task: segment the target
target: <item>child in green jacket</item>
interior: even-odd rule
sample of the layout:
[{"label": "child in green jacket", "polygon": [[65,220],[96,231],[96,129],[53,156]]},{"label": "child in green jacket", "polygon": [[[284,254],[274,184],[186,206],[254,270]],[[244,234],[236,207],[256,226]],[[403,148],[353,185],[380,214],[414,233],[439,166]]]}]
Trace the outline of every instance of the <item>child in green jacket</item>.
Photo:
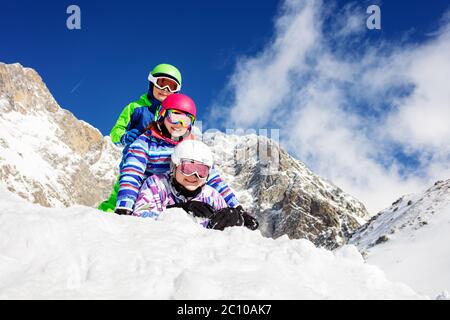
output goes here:
[{"label": "child in green jacket", "polygon": [[[182,80],[181,73],[175,66],[167,64],[159,64],[150,72],[148,80],[150,81],[148,93],[141,96],[139,100],[133,102],[126,106],[120,115],[115,125],[110,132],[110,136],[113,143],[124,146],[123,155],[127,153],[129,147],[141,134],[145,132],[145,128],[154,120],[154,115],[161,104],[169,95],[179,92],[181,88]],[[110,212],[114,212],[116,203],[117,195],[119,188],[119,184],[117,179],[109,199],[101,203],[98,208],[103,211]]]}]

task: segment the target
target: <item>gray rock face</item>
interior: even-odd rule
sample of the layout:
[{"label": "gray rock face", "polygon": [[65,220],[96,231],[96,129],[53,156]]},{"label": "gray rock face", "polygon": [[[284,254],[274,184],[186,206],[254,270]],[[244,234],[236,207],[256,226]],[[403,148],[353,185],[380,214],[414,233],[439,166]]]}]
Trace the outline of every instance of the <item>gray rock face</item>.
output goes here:
[{"label": "gray rock face", "polygon": [[245,207],[253,211],[257,216],[262,224],[260,229],[265,236],[276,238],[286,234],[293,239],[305,238],[320,246],[332,249],[344,244],[352,232],[366,222],[370,217],[363,204],[345,193],[337,187],[314,174],[303,164],[292,157],[277,144],[267,138],[259,136],[229,136],[220,133],[204,134],[204,141],[214,149],[218,169],[236,192]]},{"label": "gray rock face", "polygon": [[0,181],[11,191],[30,201],[46,206],[69,206],[77,204],[95,206],[102,199],[108,196],[112,186],[111,182],[117,173],[117,162],[120,157],[120,151],[96,129],[88,124],[75,118],[73,114],[59,107],[40,77],[33,69],[25,68],[18,64],[8,65],[0,63],[0,150]]}]

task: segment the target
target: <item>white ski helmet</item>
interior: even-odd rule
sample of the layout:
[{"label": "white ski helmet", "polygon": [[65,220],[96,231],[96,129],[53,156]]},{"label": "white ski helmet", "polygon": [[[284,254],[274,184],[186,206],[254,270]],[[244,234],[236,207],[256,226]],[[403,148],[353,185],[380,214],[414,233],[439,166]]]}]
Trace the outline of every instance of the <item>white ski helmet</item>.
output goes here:
[{"label": "white ski helmet", "polygon": [[207,145],[200,141],[196,140],[185,140],[176,146],[173,152],[171,158],[172,162],[176,167],[182,163],[182,160],[192,160],[206,165],[211,168],[213,165],[213,155],[210,149]]}]

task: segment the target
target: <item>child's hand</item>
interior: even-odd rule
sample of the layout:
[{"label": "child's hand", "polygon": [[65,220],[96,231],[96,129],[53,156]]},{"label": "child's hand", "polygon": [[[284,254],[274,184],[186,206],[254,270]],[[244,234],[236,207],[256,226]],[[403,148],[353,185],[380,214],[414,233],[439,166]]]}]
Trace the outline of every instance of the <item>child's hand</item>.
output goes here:
[{"label": "child's hand", "polygon": [[259,228],[259,224],[255,217],[244,210],[242,206],[240,205],[235,209],[239,210],[242,215],[244,219],[244,226],[253,231]]},{"label": "child's hand", "polygon": [[208,218],[212,216],[214,212],[214,210],[209,204],[197,201],[188,201],[188,202],[171,205],[167,206],[167,208],[180,208],[184,209],[187,213],[191,214],[195,217]]},{"label": "child's hand", "polygon": [[132,213],[132,211],[126,209],[120,208],[119,208],[115,210],[115,213],[119,215],[131,215]]},{"label": "child's hand", "polygon": [[210,219],[209,223],[208,228],[223,231],[226,227],[240,226],[244,225],[244,219],[241,213],[238,209],[234,208],[225,208],[215,212],[215,213]]},{"label": "child's hand", "polygon": [[140,135],[141,134],[139,130],[137,129],[132,129],[124,134],[121,139],[121,142],[127,146],[133,143]]}]

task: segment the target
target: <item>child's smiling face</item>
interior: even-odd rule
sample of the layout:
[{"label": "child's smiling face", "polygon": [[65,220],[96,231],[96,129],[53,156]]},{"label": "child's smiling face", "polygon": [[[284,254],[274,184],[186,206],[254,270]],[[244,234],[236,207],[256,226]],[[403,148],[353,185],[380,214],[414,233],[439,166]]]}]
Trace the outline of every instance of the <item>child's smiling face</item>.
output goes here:
[{"label": "child's smiling face", "polygon": [[155,86],[153,86],[153,95],[158,101],[163,102],[168,96],[172,94],[170,91],[166,89],[162,90],[159,89]]},{"label": "child's smiling face", "polygon": [[190,176],[185,176],[178,167],[175,173],[175,177],[176,181],[188,190],[190,191],[194,191],[203,186],[204,185],[206,180],[198,178],[195,174]]},{"label": "child's smiling face", "polygon": [[166,117],[164,120],[164,124],[171,135],[173,137],[179,138],[186,134],[188,130],[188,128],[184,127],[180,124],[172,124]]}]

